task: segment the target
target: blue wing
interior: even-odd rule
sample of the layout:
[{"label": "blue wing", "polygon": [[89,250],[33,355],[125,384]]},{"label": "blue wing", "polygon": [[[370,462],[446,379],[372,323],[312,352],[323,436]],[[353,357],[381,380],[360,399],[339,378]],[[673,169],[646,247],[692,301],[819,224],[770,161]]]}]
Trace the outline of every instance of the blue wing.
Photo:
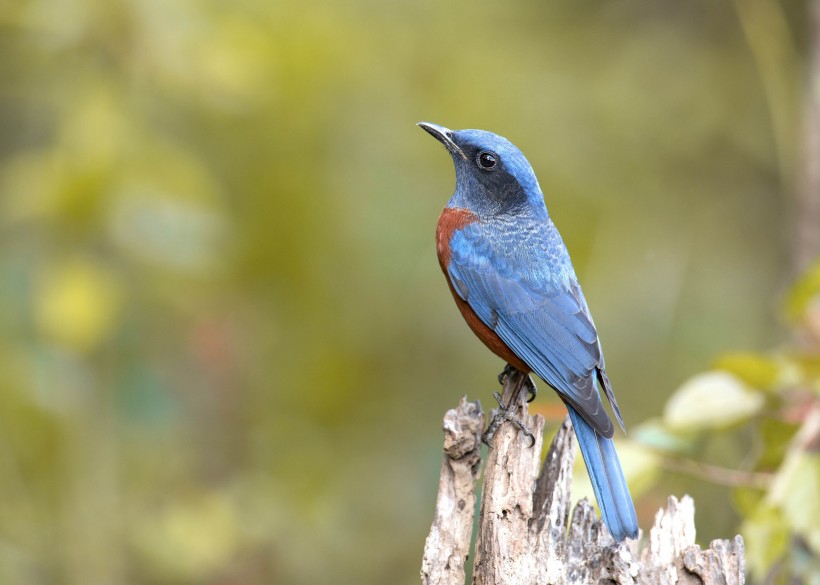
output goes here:
[{"label": "blue wing", "polygon": [[[487,234],[474,231],[479,227],[469,226],[455,234],[451,243],[452,257],[447,271],[456,291],[470,306],[484,323],[494,330],[511,349],[543,379],[553,387],[598,433],[608,438],[613,436],[614,428],[603,406],[596,382],[599,376],[619,422],[623,426],[618,408],[603,369],[604,365],[597,333],[565,251],[560,243],[564,258],[526,252],[514,257],[494,253],[494,249],[507,248],[489,245],[493,241]],[[530,249],[543,251],[556,242],[536,242]]]},{"label": "blue wing", "polygon": [[448,275],[456,291],[485,323],[536,373],[558,391],[567,405],[604,522],[615,539],[621,541],[627,536],[637,538],[638,526],[634,506],[612,440],[613,426],[603,407],[596,380],[600,381],[622,428],[623,422],[606,374],[598,336],[565,249],[556,230],[530,231],[513,247],[492,238],[498,235],[481,231],[481,226],[473,224],[455,233],[452,240]]}]

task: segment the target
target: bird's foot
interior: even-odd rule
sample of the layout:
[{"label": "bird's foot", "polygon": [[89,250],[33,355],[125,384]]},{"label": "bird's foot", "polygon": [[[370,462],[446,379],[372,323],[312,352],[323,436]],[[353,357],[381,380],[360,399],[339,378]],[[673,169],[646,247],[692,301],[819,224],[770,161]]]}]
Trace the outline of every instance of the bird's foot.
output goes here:
[{"label": "bird's foot", "polygon": [[[527,392],[527,403],[531,403],[536,397],[537,393],[537,389],[532,379],[528,374],[524,381],[524,385]],[[500,385],[504,386],[509,376],[518,371],[515,367],[510,364],[507,364],[502,372],[498,374],[498,381]]]},{"label": "bird's foot", "polygon": [[507,405],[503,403],[501,395],[496,392],[493,395],[499,406],[497,413],[490,422],[487,429],[482,436],[482,442],[489,446],[496,432],[503,422],[508,421],[512,423],[526,436],[530,439],[530,447],[534,446],[535,442],[535,438],[529,427],[516,416],[515,411],[517,405],[514,403]]},{"label": "bird's foot", "polygon": [[501,386],[504,386],[509,376],[518,371],[512,365],[508,363],[505,367],[502,372],[498,374],[498,381]]}]

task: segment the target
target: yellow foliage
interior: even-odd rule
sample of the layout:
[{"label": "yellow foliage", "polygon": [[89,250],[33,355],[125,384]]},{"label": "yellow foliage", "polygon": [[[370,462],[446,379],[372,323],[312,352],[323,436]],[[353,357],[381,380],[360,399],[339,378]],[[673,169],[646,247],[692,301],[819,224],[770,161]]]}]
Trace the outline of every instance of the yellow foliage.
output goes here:
[{"label": "yellow foliage", "polygon": [[116,280],[101,267],[87,260],[71,260],[46,273],[41,281],[34,305],[36,323],[42,335],[50,340],[67,346],[75,350],[83,352],[92,350],[108,337],[115,325],[121,302],[121,292]]},{"label": "yellow foliage", "polygon": [[238,519],[233,501],[224,493],[205,493],[195,495],[172,503],[156,513],[146,515],[137,520],[134,532],[135,546],[152,568],[165,577],[170,576],[176,579],[200,581],[227,562],[237,549],[240,539]]}]

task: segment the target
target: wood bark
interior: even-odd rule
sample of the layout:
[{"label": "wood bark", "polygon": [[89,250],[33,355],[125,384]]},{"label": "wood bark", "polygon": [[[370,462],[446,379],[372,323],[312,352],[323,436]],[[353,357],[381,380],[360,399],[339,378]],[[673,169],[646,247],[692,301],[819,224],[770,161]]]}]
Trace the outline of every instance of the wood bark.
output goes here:
[{"label": "wood bark", "polygon": [[468,402],[464,396],[457,408],[446,412],[443,423],[445,437],[435,514],[432,526],[426,541],[421,574],[423,584],[452,585],[463,585],[465,580],[465,565],[468,557],[474,518],[476,499],[476,480],[479,474],[481,446],[481,434],[484,424],[484,416],[478,403]]},{"label": "wood bark", "polygon": [[[558,431],[542,464],[541,455],[544,420],[540,415],[530,417],[523,399],[517,413],[535,436],[535,445],[513,424],[504,423],[494,437],[485,462],[483,491],[477,527],[472,583],[476,585],[572,585],[610,583],[625,585],[738,585],[744,583],[743,539],[738,536],[731,540],[715,540],[705,551],[695,544],[694,502],[688,495],[679,500],[670,495],[666,508],[659,510],[642,550],[636,540],[616,544],[586,498],[571,509],[571,487],[575,437],[568,417]],[[423,585],[464,584],[473,525],[475,493],[481,451],[480,434],[484,420],[479,405],[462,400],[458,408],[447,412],[444,420],[445,448],[434,520],[425,545],[421,576]],[[509,399],[510,384],[505,385],[505,400]]]}]

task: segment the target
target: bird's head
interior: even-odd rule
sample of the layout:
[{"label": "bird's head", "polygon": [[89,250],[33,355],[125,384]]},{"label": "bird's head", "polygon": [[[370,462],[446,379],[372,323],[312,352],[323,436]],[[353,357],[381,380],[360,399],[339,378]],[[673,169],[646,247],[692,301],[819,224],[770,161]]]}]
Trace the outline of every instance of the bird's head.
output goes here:
[{"label": "bird's head", "polygon": [[459,206],[467,208],[479,215],[491,215],[516,212],[524,209],[545,211],[543,196],[534,173],[528,161],[518,148],[505,138],[487,131],[470,129],[464,130],[451,130],[433,123],[421,122],[418,125],[442,143],[450,153],[454,161],[456,173],[456,190],[453,201]]}]

